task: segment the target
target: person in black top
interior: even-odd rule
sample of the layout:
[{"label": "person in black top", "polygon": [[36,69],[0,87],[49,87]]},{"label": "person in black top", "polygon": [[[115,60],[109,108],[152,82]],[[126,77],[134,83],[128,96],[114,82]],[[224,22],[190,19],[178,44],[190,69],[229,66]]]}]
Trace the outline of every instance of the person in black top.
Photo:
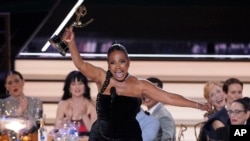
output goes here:
[{"label": "person in black top", "polygon": [[220,110],[210,117],[203,127],[202,130],[200,137],[200,140],[202,141],[206,141],[207,139],[207,138],[215,140],[217,139],[216,132],[217,129],[219,128],[226,127],[228,124],[229,118],[228,114],[228,110],[233,101],[238,99],[242,98],[243,84],[239,79],[235,78],[230,78],[226,80],[223,85],[223,90],[226,95],[226,105]]},{"label": "person in black top", "polygon": [[216,136],[218,140],[229,141],[230,135],[230,125],[250,125],[250,98],[248,97],[245,97],[238,99],[233,102],[230,106],[230,107],[227,112],[228,112],[229,118],[227,126],[216,129]]},{"label": "person in black top", "polygon": [[161,89],[156,86],[152,83],[147,80],[139,78],[129,73],[130,61],[128,54],[125,47],[118,43],[114,43],[108,50],[107,57],[108,69],[107,71],[102,68],[89,63],[81,57],[76,46],[75,38],[72,26],[71,28],[67,28],[63,34],[62,38],[69,48],[74,65],[85,75],[91,80],[96,83],[98,90],[98,94],[96,103],[97,115],[97,119],[91,128],[89,140],[92,141],[118,140],[121,141],[142,141],[141,130],[139,125],[136,119],[137,112],[140,107],[140,100],[143,96],[147,96],[153,99],[161,102],[165,104],[177,106],[196,108],[202,110],[209,110],[210,108],[209,104],[203,104],[186,98],[181,95],[168,92]]}]

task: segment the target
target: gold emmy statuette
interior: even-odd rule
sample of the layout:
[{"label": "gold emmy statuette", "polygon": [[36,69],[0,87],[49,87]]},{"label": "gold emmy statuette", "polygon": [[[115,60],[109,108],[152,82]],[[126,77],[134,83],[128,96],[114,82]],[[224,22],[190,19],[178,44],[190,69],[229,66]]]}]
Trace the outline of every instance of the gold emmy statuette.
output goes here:
[{"label": "gold emmy statuette", "polygon": [[[89,24],[94,20],[92,19],[91,19],[85,23],[83,24],[80,20],[80,18],[85,16],[87,14],[87,10],[85,6],[82,5],[78,7],[75,13],[76,14],[76,18],[75,21],[69,26],[79,28],[87,26]],[[49,39],[49,41],[53,48],[54,48],[63,56],[65,56],[67,51],[68,51],[68,47],[67,45],[58,35],[54,35],[53,37]]]}]

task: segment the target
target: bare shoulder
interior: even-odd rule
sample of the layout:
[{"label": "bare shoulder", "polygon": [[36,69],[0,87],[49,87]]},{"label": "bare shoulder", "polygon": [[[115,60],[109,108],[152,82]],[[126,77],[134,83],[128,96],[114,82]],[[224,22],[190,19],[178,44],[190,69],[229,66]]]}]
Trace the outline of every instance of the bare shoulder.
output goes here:
[{"label": "bare shoulder", "polygon": [[217,120],[216,120],[214,121],[213,121],[212,125],[215,130],[221,127],[224,127],[224,125],[221,121]]},{"label": "bare shoulder", "polygon": [[143,78],[139,78],[134,76],[132,76],[132,84],[138,88],[142,91],[152,86],[150,82],[147,80]]},{"label": "bare shoulder", "polygon": [[141,84],[145,82],[148,82],[146,79],[134,76],[135,75],[129,75],[130,77],[128,78],[134,82]]},{"label": "bare shoulder", "polygon": [[90,99],[92,100],[85,99],[83,103],[85,103],[86,106],[94,106],[94,100]]},{"label": "bare shoulder", "polygon": [[67,100],[60,100],[58,104],[59,107],[66,107],[69,103],[69,101]]},{"label": "bare shoulder", "polygon": [[147,79],[141,78],[137,78],[137,83],[143,87],[147,87],[152,85],[151,84]]}]

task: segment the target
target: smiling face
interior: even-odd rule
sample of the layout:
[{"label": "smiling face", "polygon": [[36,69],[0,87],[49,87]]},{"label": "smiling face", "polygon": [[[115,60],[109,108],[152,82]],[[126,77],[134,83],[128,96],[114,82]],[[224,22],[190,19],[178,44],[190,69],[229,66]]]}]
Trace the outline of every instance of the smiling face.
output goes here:
[{"label": "smiling face", "polygon": [[118,81],[122,81],[127,77],[129,65],[130,62],[127,56],[123,51],[119,50],[115,50],[109,54],[108,59],[108,63],[109,69],[112,74],[114,79]]},{"label": "smiling face", "polygon": [[79,97],[83,96],[83,95],[85,91],[85,86],[83,82],[79,81],[76,79],[70,83],[70,90],[69,90],[72,95],[72,97],[76,96],[74,97]]},{"label": "smiling face", "polygon": [[229,117],[232,125],[241,125],[245,124],[246,121],[249,117],[249,111],[245,110],[243,105],[241,103],[237,102],[233,102],[231,105],[229,110],[228,111]]},{"label": "smiling face", "polygon": [[225,106],[226,102],[226,96],[222,89],[222,83],[220,82],[214,81],[210,81],[206,83],[204,87],[204,98],[214,107],[216,111],[220,110],[221,108]]},{"label": "smiling face", "polygon": [[63,89],[63,93],[62,100],[66,100],[72,97],[73,96],[79,96],[81,93],[81,96],[83,96],[88,99],[91,100],[90,89],[90,87],[88,85],[88,80],[86,76],[84,75],[79,71],[74,70],[74,71],[69,72],[65,79]]},{"label": "smiling face", "polygon": [[17,74],[11,74],[9,75],[8,75],[6,79],[5,86],[10,95],[15,96],[13,97],[17,97],[23,94],[24,80]]},{"label": "smiling face", "polygon": [[220,110],[221,108],[225,106],[226,103],[225,98],[226,100],[226,96],[223,91],[222,88],[216,85],[214,85],[209,94],[209,98],[208,99],[209,103],[210,103],[214,106],[216,110]]}]

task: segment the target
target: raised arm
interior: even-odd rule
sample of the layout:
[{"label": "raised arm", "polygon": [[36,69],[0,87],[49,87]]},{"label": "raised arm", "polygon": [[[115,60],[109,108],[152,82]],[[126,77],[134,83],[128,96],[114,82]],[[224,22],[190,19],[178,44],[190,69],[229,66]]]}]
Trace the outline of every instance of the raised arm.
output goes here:
[{"label": "raised arm", "polygon": [[105,74],[104,70],[89,63],[83,60],[82,59],[76,45],[74,32],[72,27],[68,28],[67,27],[63,35],[63,39],[67,44],[69,48],[74,65],[85,75],[92,80],[96,82],[98,82],[102,81],[99,76],[105,75]]}]

